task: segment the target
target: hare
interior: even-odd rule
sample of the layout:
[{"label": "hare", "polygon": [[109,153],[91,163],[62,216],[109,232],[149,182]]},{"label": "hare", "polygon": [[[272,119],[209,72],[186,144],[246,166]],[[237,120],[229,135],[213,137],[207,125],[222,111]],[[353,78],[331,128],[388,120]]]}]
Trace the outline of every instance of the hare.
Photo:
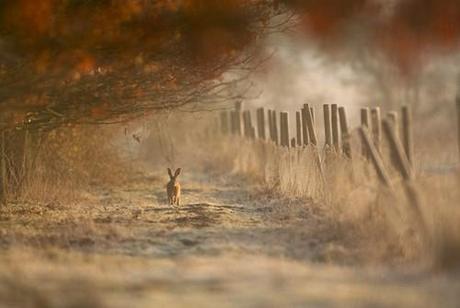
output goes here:
[{"label": "hare", "polygon": [[180,205],[180,195],[181,191],[179,182],[177,181],[177,177],[179,176],[181,172],[181,168],[178,168],[173,176],[172,172],[170,168],[168,168],[168,173],[170,177],[170,181],[167,184],[166,189],[167,187],[167,192],[168,200],[170,205]]}]

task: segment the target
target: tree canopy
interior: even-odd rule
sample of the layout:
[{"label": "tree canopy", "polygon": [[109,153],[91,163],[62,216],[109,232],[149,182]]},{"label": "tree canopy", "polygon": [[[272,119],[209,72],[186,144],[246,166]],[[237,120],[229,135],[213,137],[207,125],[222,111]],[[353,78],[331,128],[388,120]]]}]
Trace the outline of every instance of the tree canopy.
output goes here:
[{"label": "tree canopy", "polygon": [[320,42],[324,47],[335,50],[342,45],[350,43],[358,43],[359,47],[377,50],[390,60],[400,69],[401,73],[414,73],[422,64],[423,56],[428,54],[458,51],[460,44],[460,1],[456,0],[323,0],[286,0],[285,3],[294,8],[301,18],[301,25],[312,37]]},{"label": "tree canopy", "polygon": [[434,50],[444,52],[458,49],[460,34],[460,2],[455,0],[267,0],[87,0],[17,0],[0,2],[0,129],[19,127],[25,125],[32,127],[53,127],[68,123],[101,123],[121,121],[153,111],[174,108],[197,102],[204,104],[237,97],[231,90],[232,82],[220,77],[231,68],[250,69],[257,62],[255,54],[248,52],[248,47],[269,29],[274,16],[295,14],[299,26],[328,51],[340,50],[340,46],[358,41],[359,45],[376,51],[391,61],[403,73],[411,75],[421,63],[424,55]]},{"label": "tree canopy", "polygon": [[242,68],[249,67],[252,56],[244,49],[260,35],[274,11],[265,1],[253,0],[166,0],[158,1],[136,0],[19,0],[0,2],[0,88],[1,128],[25,125],[32,127],[52,127],[66,123],[98,123],[119,121],[159,109],[175,108],[194,102],[204,103],[211,99],[218,101],[224,94],[231,83],[217,79],[228,69],[235,66]]}]

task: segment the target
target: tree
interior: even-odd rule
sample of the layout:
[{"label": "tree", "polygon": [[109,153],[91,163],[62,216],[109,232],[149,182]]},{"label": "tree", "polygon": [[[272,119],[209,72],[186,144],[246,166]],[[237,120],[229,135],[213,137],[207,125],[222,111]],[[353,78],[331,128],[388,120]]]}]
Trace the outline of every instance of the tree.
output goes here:
[{"label": "tree", "polygon": [[69,123],[103,123],[123,121],[157,110],[176,108],[198,102],[202,104],[227,99],[238,94],[227,92],[229,86],[236,81],[223,79],[222,74],[231,68],[249,70],[257,63],[256,56],[246,48],[267,29],[268,21],[276,12],[270,2],[259,0],[164,0],[160,1],[138,0],[19,0],[0,2],[0,130],[26,126],[30,129],[41,128],[50,128]]}]

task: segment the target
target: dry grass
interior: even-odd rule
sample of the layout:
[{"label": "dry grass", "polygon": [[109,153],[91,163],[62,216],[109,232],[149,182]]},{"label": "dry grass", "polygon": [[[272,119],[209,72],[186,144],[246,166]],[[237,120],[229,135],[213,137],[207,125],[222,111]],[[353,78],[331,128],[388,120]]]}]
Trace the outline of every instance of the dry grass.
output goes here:
[{"label": "dry grass", "polygon": [[0,212],[2,236],[0,260],[0,306],[11,307],[217,307],[351,306],[358,307],[378,306],[387,307],[455,307],[459,286],[458,279],[416,274],[402,274],[398,271],[339,266],[335,263],[347,262],[355,255],[337,234],[346,234],[345,226],[340,223],[325,220],[325,207],[309,203],[303,198],[294,199],[272,191],[251,191],[252,183],[229,176],[230,182],[203,181],[192,178],[184,179],[184,205],[179,209],[172,209],[162,202],[164,178],[147,177],[87,196],[86,201],[70,206],[37,206],[16,204]]},{"label": "dry grass", "polygon": [[[42,175],[42,180],[32,181],[21,199],[0,210],[0,305],[27,307],[150,307],[154,305],[175,307],[256,306],[397,306],[410,307],[455,306],[459,287],[457,278],[420,277],[420,270],[406,276],[400,268],[369,273],[361,265],[428,264],[450,269],[458,263],[458,213],[453,206],[459,201],[457,176],[437,176],[419,175],[418,185],[423,194],[423,211],[428,218],[430,233],[435,239],[428,245],[419,235],[406,209],[407,204],[402,191],[397,191],[397,202],[379,187],[372,170],[364,160],[355,159],[353,165],[340,158],[328,157],[324,170],[325,182],[320,178],[312,149],[285,150],[269,144],[249,142],[238,138],[217,140],[212,134],[189,134],[190,126],[197,120],[192,117],[181,121],[175,117],[165,124],[171,129],[168,134],[154,129],[150,136],[142,136],[146,147],[138,152],[150,161],[142,174],[126,172],[124,176],[112,176],[124,169],[127,159],[108,140],[117,140],[120,131],[109,131],[91,139],[91,130],[80,132],[82,140],[63,137],[52,146],[51,139],[36,174]],[[184,205],[179,209],[168,208],[163,200],[167,166],[184,168]],[[73,143],[83,148],[75,154],[66,152]],[[44,180],[49,180],[49,193],[45,193]],[[336,263],[359,265],[355,267],[340,267]],[[396,188],[400,180],[393,174]]]},{"label": "dry grass", "polygon": [[[439,268],[456,266],[460,255],[460,242],[457,222],[460,210],[455,206],[460,199],[458,189],[458,174],[430,175],[419,171],[417,185],[422,197],[421,209],[428,225],[428,236],[423,236],[411,214],[410,205],[402,189],[401,180],[393,169],[391,173],[396,191],[395,197],[379,185],[371,166],[357,154],[360,150],[355,148],[352,162],[328,152],[321,151],[323,174],[320,173],[315,152],[312,147],[291,149],[277,147],[270,143],[254,142],[240,138],[216,136],[214,128],[202,134],[197,132],[206,130],[207,115],[197,115],[153,119],[148,135],[144,136],[144,143],[139,154],[161,170],[167,167],[182,167],[186,170],[216,175],[235,174],[244,175],[248,182],[259,183],[260,191],[254,194],[256,199],[263,195],[282,200],[303,200],[304,207],[312,207],[321,217],[322,225],[320,229],[334,239],[329,259],[335,262],[388,264],[413,262],[432,265]],[[112,141],[124,134],[119,128],[101,128],[95,136],[93,127],[62,128],[47,136],[37,156],[35,167],[24,187],[18,206],[6,208],[3,213],[4,217],[17,215],[13,211],[41,211],[49,218],[48,209],[86,203],[85,192],[97,186],[116,186],[128,177],[126,166]],[[97,232],[90,219],[88,222],[60,217],[65,221],[74,221],[71,225],[78,225],[91,235]],[[80,214],[84,209],[80,207],[74,212],[65,210],[66,215],[85,216]],[[280,209],[280,214],[288,209],[297,212],[292,208]],[[191,133],[190,125],[195,125],[196,130]],[[419,160],[417,166],[423,165]]]},{"label": "dry grass", "polygon": [[[355,156],[353,162],[330,153],[321,153],[325,174],[320,173],[313,147],[288,149],[277,147],[271,143],[257,142],[230,136],[209,139],[210,147],[214,149],[212,163],[223,170],[244,175],[259,182],[264,191],[276,194],[280,198],[303,198],[308,206],[317,206],[329,225],[327,232],[332,232],[344,250],[333,261],[342,261],[345,254],[351,262],[358,262],[386,264],[397,263],[403,264],[414,263],[428,265],[440,268],[460,265],[459,209],[460,195],[457,188],[459,184],[458,171],[439,176],[419,173],[415,184],[421,196],[421,211],[428,225],[428,234],[424,235],[419,226],[418,220],[414,218],[410,203],[405,194],[402,182],[395,171],[391,169],[392,179],[397,192],[393,195],[380,185],[371,166],[362,157],[358,157],[359,149],[354,149]],[[387,162],[389,168],[391,163]]]},{"label": "dry grass", "polygon": [[57,248],[38,253],[28,250],[13,250],[0,256],[0,297],[5,307],[140,307],[271,307],[314,306],[337,307],[347,306],[360,307],[456,307],[458,296],[454,293],[459,287],[458,280],[446,281],[436,278],[423,281],[416,284],[410,283],[415,278],[411,277],[399,281],[397,277],[381,277],[381,273],[358,272],[353,269],[333,266],[311,266],[286,260],[282,261],[265,256],[237,257],[231,255],[175,260],[142,259],[125,256],[90,256],[79,254],[70,254]]},{"label": "dry grass", "polygon": [[56,203],[75,203],[81,196],[81,192],[87,190],[96,183],[108,185],[122,183],[127,177],[127,167],[121,158],[119,149],[115,146],[114,141],[122,135],[120,127],[74,126],[76,127],[65,127],[43,134],[35,142],[39,144],[32,150],[26,150],[27,156],[27,174],[18,195],[11,199],[43,204]]}]

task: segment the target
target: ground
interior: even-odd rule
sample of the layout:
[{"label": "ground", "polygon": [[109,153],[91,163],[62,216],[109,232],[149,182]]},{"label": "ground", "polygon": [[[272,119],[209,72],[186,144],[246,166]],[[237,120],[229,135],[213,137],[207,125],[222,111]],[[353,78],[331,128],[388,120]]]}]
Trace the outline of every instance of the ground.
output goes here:
[{"label": "ground", "polygon": [[44,206],[17,204],[0,211],[0,307],[254,307],[334,307],[458,307],[460,300],[460,282],[458,273],[452,273],[362,265],[358,262],[350,262],[346,252],[326,229],[322,216],[317,207],[304,201],[287,200],[264,193],[243,179],[232,176],[220,176],[203,173],[185,174],[181,180],[183,191],[183,205],[176,207],[167,206],[165,187],[167,176],[152,174],[141,174],[122,185],[110,188],[95,185],[78,205],[67,206],[50,203]]}]

